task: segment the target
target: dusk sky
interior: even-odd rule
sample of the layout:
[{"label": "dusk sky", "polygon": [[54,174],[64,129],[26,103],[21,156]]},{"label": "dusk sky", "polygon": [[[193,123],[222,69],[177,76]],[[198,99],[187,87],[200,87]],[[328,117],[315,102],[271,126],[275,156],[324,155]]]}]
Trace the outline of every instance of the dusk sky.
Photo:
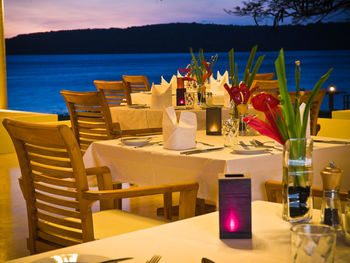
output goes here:
[{"label": "dusk sky", "polygon": [[253,18],[247,17],[238,17],[230,15],[224,12],[224,9],[230,9],[240,3],[240,0],[134,0],[4,0],[5,33],[6,39],[20,34],[70,29],[103,28],[117,27],[122,28],[153,24],[177,22],[188,22],[245,25],[254,24]]}]

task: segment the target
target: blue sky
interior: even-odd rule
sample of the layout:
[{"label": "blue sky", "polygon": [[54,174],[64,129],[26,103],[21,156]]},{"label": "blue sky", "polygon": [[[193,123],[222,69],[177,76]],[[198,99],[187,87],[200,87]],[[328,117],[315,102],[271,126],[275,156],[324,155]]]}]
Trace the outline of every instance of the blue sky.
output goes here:
[{"label": "blue sky", "polygon": [[122,28],[152,24],[179,22],[189,22],[244,25],[254,24],[253,18],[245,18],[229,15],[224,12],[224,8],[230,9],[240,3],[240,0],[134,0],[4,0],[5,35],[7,38],[15,36],[19,34],[28,33],[69,29],[94,28],[104,28],[117,27]]}]

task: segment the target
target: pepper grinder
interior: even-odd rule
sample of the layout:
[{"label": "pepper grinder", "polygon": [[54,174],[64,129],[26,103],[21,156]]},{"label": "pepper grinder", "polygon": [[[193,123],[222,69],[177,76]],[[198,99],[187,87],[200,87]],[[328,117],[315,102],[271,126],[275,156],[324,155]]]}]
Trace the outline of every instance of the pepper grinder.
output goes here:
[{"label": "pepper grinder", "polygon": [[342,223],[342,212],[340,199],[339,192],[341,179],[343,174],[343,170],[335,166],[334,162],[332,162],[321,171],[321,175],[323,183],[323,195],[321,209],[321,223],[334,227],[336,229],[337,233],[341,234],[343,230]]}]

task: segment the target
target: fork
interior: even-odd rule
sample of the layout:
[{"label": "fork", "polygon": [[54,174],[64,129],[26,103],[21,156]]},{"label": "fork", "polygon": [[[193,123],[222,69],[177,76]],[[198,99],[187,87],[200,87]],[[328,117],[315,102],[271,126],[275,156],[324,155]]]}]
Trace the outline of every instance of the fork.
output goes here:
[{"label": "fork", "polygon": [[145,262],[148,263],[158,263],[161,258],[161,256],[159,255],[155,255],[149,260]]}]

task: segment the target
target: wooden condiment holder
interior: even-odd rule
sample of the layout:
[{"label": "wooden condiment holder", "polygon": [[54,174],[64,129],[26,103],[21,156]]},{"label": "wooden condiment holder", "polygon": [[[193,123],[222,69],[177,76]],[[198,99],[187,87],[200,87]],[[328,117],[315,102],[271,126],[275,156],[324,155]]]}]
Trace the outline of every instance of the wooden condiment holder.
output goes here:
[{"label": "wooden condiment holder", "polygon": [[320,172],[321,174],[322,179],[323,183],[323,188],[329,190],[339,190],[342,177],[343,173],[343,170],[335,166],[334,162],[332,162]]}]

